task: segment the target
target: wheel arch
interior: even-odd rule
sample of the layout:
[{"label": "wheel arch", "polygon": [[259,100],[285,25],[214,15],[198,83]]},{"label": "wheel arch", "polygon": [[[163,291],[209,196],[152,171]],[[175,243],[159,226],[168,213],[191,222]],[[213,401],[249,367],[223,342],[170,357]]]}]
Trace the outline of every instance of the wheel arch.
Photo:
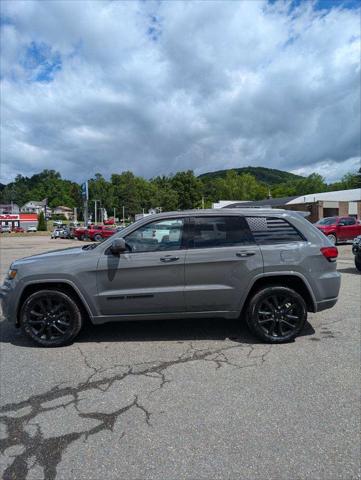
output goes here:
[{"label": "wheel arch", "polygon": [[316,312],[316,302],[314,297],[306,280],[297,275],[291,274],[273,274],[271,275],[263,276],[256,279],[248,292],[242,308],[242,314],[244,313],[252,296],[262,288],[269,286],[279,286],[291,288],[301,295],[304,299],[306,303],[307,309],[310,312]]},{"label": "wheel arch", "polygon": [[37,291],[45,289],[54,289],[60,290],[70,295],[78,304],[82,311],[84,315],[84,319],[91,321],[93,316],[88,305],[83,296],[76,286],[71,283],[61,280],[63,281],[50,281],[34,282],[26,285],[22,292],[17,306],[16,317],[16,326],[19,327],[20,325],[20,312],[24,301],[28,296]]}]

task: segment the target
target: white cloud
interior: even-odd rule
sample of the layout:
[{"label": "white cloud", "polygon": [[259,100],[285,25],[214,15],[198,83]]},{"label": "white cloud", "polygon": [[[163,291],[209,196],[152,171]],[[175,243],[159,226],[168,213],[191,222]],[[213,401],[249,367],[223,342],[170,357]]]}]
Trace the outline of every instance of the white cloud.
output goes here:
[{"label": "white cloud", "polygon": [[250,165],[261,165],[306,173],[317,171],[332,181],[356,166],[360,155],[360,10],[336,8],[325,11],[316,10],[314,3],[306,2],[292,11],[286,1],[272,4],[262,1],[224,2],[77,2],[45,1],[2,2],[2,97],[1,152],[3,181],[9,181],[18,173],[30,175],[44,168],[56,168],[66,177],[81,180],[99,171],[105,175],[127,169],[147,177],[189,168],[198,172]]}]

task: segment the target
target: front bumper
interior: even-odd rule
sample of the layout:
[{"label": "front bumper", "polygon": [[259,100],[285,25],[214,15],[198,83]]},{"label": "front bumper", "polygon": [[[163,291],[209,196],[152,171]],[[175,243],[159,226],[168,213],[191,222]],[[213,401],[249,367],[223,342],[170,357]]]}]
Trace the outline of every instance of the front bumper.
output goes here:
[{"label": "front bumper", "polygon": [[14,280],[5,279],[4,283],[0,288],[0,298],[2,314],[8,321],[14,324],[17,324],[17,303],[16,286],[17,282]]}]

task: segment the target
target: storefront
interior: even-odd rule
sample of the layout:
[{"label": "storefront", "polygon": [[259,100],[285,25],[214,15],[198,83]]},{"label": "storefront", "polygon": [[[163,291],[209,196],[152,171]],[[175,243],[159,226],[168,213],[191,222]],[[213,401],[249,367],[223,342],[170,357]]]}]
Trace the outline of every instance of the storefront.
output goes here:
[{"label": "storefront", "polygon": [[0,226],[8,226],[12,229],[17,227],[21,227],[25,229],[25,230],[29,227],[33,226],[37,227],[38,219],[36,214],[26,213],[22,213],[18,214],[0,214]]}]

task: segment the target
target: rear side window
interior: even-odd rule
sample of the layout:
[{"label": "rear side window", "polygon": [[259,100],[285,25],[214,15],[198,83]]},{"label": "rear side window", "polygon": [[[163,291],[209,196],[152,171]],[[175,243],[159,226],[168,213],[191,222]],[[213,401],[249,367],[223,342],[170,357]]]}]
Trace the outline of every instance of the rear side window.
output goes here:
[{"label": "rear side window", "polygon": [[355,225],[356,223],[356,222],[355,218],[351,217],[346,217],[344,218],[340,218],[339,224],[342,225],[348,226],[349,225]]},{"label": "rear side window", "polygon": [[239,216],[221,216],[217,217],[199,217],[191,218],[190,223],[190,229],[189,248],[204,248],[221,247],[247,245],[255,243],[245,219]]},{"label": "rear side window", "polygon": [[280,218],[268,217],[247,217],[247,221],[255,240],[259,244],[268,244],[285,243],[297,241],[303,241],[305,240],[298,230],[285,220]]}]

